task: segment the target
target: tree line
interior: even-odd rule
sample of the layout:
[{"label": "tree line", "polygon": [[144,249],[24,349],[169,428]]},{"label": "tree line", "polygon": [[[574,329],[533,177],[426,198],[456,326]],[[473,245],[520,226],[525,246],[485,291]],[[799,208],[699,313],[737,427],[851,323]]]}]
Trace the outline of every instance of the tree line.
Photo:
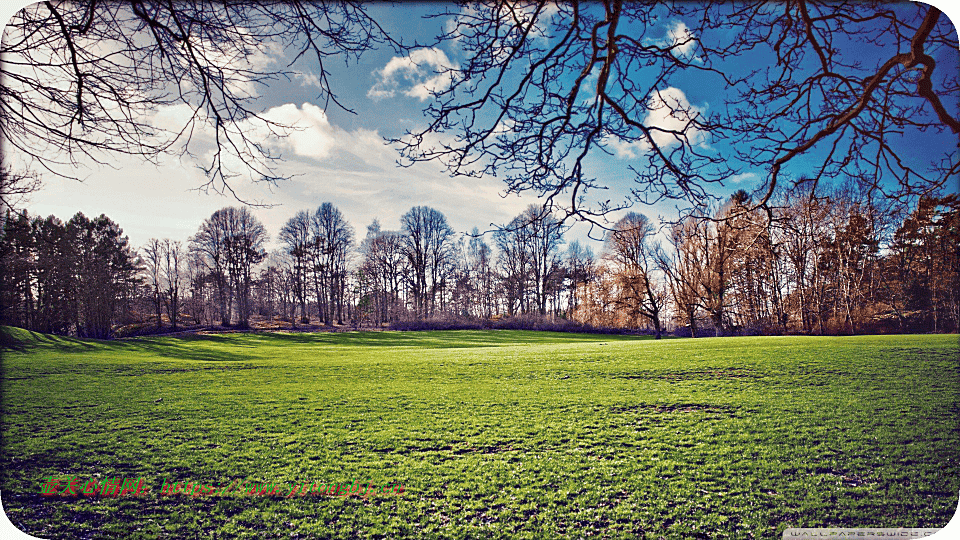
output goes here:
[{"label": "tree line", "polygon": [[295,213],[278,232],[278,249],[267,252],[268,232],[248,207],[226,207],[213,213],[188,240],[152,239],[134,250],[118,225],[104,215],[91,219],[79,213],[65,223],[53,216],[42,218],[7,210],[0,233],[0,323],[43,332],[100,338],[129,333],[209,326],[247,328],[255,323],[269,327],[325,326],[367,328],[412,321],[568,321],[568,325],[643,330],[659,336],[668,331],[687,336],[785,333],[840,334],[887,332],[956,332],[960,316],[960,197],[924,197],[901,216],[866,196],[840,189],[821,195],[796,190],[783,193],[770,211],[757,208],[746,191],[738,191],[717,207],[702,207],[677,223],[659,226],[642,214],[631,211],[610,227],[599,254],[576,240],[566,243],[564,221],[541,206],[532,205],[488,238],[476,229],[459,235],[439,210],[417,205],[402,216],[397,230],[386,230],[374,219],[361,240],[342,212],[329,202]]}]

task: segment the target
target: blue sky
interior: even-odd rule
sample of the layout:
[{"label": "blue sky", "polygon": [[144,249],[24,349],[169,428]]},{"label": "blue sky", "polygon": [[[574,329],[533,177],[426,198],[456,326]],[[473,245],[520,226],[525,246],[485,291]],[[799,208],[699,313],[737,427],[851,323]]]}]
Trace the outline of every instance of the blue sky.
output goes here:
[{"label": "blue sky", "polygon": [[[366,53],[358,64],[328,63],[335,91],[344,105],[358,112],[354,115],[332,106],[324,112],[315,85],[315,65],[303,61],[290,68],[301,72],[290,80],[252,88],[265,117],[302,127],[285,139],[266,142],[285,157],[277,172],[293,177],[273,187],[235,179],[232,185],[243,198],[275,206],[254,210],[274,239],[285,221],[302,209],[314,209],[328,200],[341,209],[361,239],[367,226],[376,217],[385,229],[398,229],[400,216],[415,205],[429,205],[443,212],[457,232],[505,223],[535,200],[531,197],[503,196],[504,184],[498,178],[450,178],[434,163],[418,164],[410,168],[396,168],[397,153],[382,140],[425,125],[423,113],[430,85],[441,84],[428,67],[462,61],[455,45],[448,42],[438,48],[416,51],[416,65],[387,48]],[[65,220],[80,210],[89,216],[104,213],[120,224],[137,248],[153,237],[186,241],[204,219],[220,207],[238,204],[232,197],[194,191],[205,179],[190,159],[168,158],[153,166],[132,158],[111,159],[112,168],[87,164],[76,171],[84,183],[45,176],[43,191],[33,195],[28,208],[32,214],[54,214]],[[444,7],[428,3],[397,6],[372,5],[370,10],[391,34],[409,41],[429,42],[443,28],[444,19],[423,19],[421,15]],[[619,147],[612,156],[590,160],[597,177],[611,189],[600,195],[615,200],[625,196],[633,181],[627,167],[640,154],[637,148]],[[705,110],[722,106],[723,85],[701,79],[678,77],[672,87],[693,106]],[[743,170],[725,189],[753,188],[762,171]],[[173,107],[158,111],[153,121],[173,127],[184,112]],[[653,207],[637,206],[631,209],[651,216],[674,216],[671,203]],[[287,53],[275,51],[256,60],[270,67],[285,67]],[[904,141],[919,153],[943,144],[944,139],[918,140]],[[679,21],[664,21],[660,38],[675,30]],[[567,237],[586,240],[586,227],[578,226]],[[940,6],[956,21],[956,4]],[[201,150],[205,145],[202,134],[196,141]],[[741,68],[752,68],[749,60]]]}]

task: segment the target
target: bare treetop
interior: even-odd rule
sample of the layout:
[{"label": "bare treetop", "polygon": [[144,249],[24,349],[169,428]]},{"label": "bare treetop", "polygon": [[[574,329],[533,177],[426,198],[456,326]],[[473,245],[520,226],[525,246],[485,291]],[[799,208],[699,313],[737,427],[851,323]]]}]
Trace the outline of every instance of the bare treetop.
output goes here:
[{"label": "bare treetop", "polygon": [[[907,199],[943,188],[960,170],[955,144],[960,130],[957,101],[957,33],[938,9],[921,4],[868,2],[686,2],[670,3],[605,1],[601,3],[496,2],[465,6],[443,14],[457,19],[441,40],[455,41],[468,57],[458,68],[449,68],[450,87],[437,91],[427,111],[430,126],[397,139],[407,161],[441,160],[452,174],[501,176],[511,192],[531,191],[569,214],[592,220],[633,201],[679,200],[702,208],[733,175],[751,173],[763,178],[758,204],[765,205],[802,155],[811,182],[842,176],[887,196]],[[621,202],[583,197],[586,192],[607,186],[599,180],[612,154],[627,158],[635,181],[630,199]],[[726,88],[726,102],[704,108],[690,102],[681,87],[692,83]],[[943,134],[945,151],[916,156],[908,143],[918,135]]]},{"label": "bare treetop", "polygon": [[[244,132],[254,125],[280,136],[285,127],[262,117],[255,103],[257,89],[292,74],[287,68],[274,68],[269,53],[276,50],[292,51],[295,60],[308,55],[317,61],[318,96],[325,106],[340,105],[325,64],[333,55],[348,61],[371,49],[386,44],[397,46],[357,2],[215,2],[202,0],[187,2],[39,2],[19,11],[7,25],[0,52],[0,127],[4,143],[47,171],[66,176],[76,175],[70,168],[86,158],[104,164],[119,154],[131,154],[151,159],[168,150],[190,155],[196,145],[190,144],[201,128],[212,132],[213,151],[202,156],[207,182],[203,187],[233,193],[230,180],[242,174],[255,181],[280,179],[274,155]],[[159,106],[185,105],[185,118],[172,127],[162,127],[151,120]]]},{"label": "bare treetop", "polygon": [[[425,109],[427,124],[395,138],[403,164],[437,160],[453,175],[498,177],[512,194],[527,192],[546,199],[545,210],[607,226],[606,214],[638,202],[676,201],[687,208],[705,208],[746,176],[761,181],[753,205],[767,206],[777,186],[819,182],[835,178],[901,201],[939,192],[960,172],[957,144],[960,127],[958,33],[938,9],[919,3],[795,1],[783,2],[674,2],[606,0],[594,3],[527,0],[437,5],[432,16],[444,29],[430,55],[433,73],[419,98],[433,97]],[[205,188],[232,193],[236,177],[272,182],[285,176],[261,137],[283,136],[286,127],[265,116],[255,92],[295,73],[275,60],[315,62],[320,102],[342,108],[327,63],[332,59],[355,61],[366,52],[386,46],[413,59],[429,50],[400,45],[361,4],[349,2],[159,2],[93,3],[41,2],[22,10],[10,21],[0,51],[0,128],[4,143],[40,167],[64,176],[76,175],[73,165],[90,159],[104,163],[120,153],[155,159],[163,152],[197,155],[207,176]],[[625,198],[600,194],[623,175],[635,179]],[[160,107],[181,107],[179,119],[164,124],[153,117]],[[196,141],[201,130],[213,140]]]}]

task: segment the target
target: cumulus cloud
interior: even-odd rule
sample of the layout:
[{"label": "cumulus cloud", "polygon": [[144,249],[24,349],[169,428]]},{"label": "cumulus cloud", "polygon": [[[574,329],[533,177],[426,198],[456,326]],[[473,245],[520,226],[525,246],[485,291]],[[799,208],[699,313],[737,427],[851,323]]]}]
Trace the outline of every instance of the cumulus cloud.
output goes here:
[{"label": "cumulus cloud", "polygon": [[[282,137],[274,137],[270,142],[274,145],[291,151],[298,156],[321,160],[328,157],[337,145],[337,131],[342,131],[331,125],[324,110],[317,106],[305,102],[300,108],[293,104],[286,104],[269,109],[262,115],[264,119],[294,128]],[[265,138],[270,136],[264,132]]]},{"label": "cumulus cloud", "polygon": [[[643,125],[651,129],[651,137],[654,143],[662,149],[668,149],[685,142],[693,146],[706,147],[706,133],[694,126],[694,120],[705,112],[704,108],[697,107],[691,104],[682,90],[674,87],[668,87],[651,94],[646,103],[647,112],[643,119]],[[644,153],[653,148],[648,139],[642,138],[636,141],[626,141],[616,138],[606,142],[614,150],[619,158],[636,158],[638,153]]]},{"label": "cumulus cloud", "polygon": [[394,96],[399,93],[425,101],[434,93],[447,89],[453,80],[453,72],[458,66],[450,60],[442,50],[435,48],[414,49],[407,57],[393,57],[384,68],[373,72],[379,80],[368,90],[367,96],[377,101]]},{"label": "cumulus cloud", "polygon": [[667,42],[669,46],[675,46],[674,54],[682,59],[689,60],[696,59],[693,52],[696,46],[696,42],[693,34],[682,21],[674,21],[667,29]]}]

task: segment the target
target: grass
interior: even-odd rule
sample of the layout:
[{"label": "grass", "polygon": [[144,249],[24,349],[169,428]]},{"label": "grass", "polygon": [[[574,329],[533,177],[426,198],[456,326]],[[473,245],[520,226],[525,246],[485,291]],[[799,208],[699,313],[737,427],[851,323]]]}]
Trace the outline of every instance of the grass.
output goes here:
[{"label": "grass", "polygon": [[[778,538],[787,527],[942,527],[955,512],[960,488],[960,368],[957,336],[769,337],[653,341],[631,337],[504,331],[313,334],[237,334],[106,342],[75,340],[8,329],[2,364],[2,490],[4,507],[12,523],[40,538],[172,538],[213,537],[286,538],[501,537]],[[302,482],[400,482],[406,491],[394,497],[159,496],[163,479],[225,486],[236,480],[291,485]],[[62,475],[87,478],[142,477],[153,491],[144,497],[66,499],[39,495],[44,477]]]}]

